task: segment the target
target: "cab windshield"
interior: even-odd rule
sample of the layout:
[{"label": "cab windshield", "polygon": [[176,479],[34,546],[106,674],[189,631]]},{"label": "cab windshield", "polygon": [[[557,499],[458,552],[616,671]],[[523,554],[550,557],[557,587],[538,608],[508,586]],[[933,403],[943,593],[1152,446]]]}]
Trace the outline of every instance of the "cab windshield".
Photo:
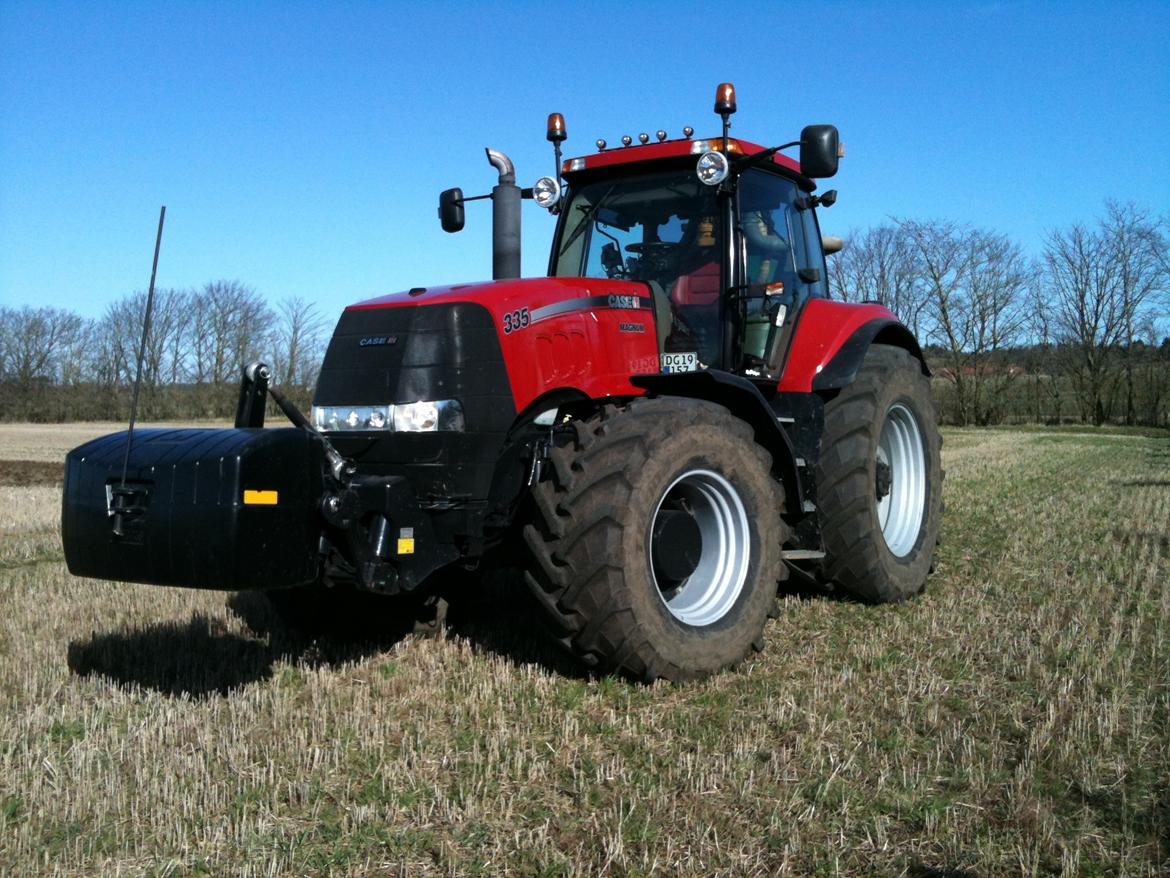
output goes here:
[{"label": "cab windshield", "polygon": [[720,343],[719,318],[720,279],[717,208],[714,187],[704,186],[692,169],[593,182],[573,191],[554,258],[554,275],[608,278],[644,282],[650,288],[654,304],[660,353],[676,355],[663,358],[663,370],[690,370],[711,365],[717,357]]}]

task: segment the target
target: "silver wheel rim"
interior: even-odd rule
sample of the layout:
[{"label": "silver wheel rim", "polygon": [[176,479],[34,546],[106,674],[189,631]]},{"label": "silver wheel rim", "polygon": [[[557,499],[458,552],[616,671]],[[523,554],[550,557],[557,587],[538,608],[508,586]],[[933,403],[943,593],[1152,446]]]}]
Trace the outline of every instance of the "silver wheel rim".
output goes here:
[{"label": "silver wheel rim", "polygon": [[904,405],[896,404],[888,410],[882,427],[877,450],[877,460],[888,468],[890,481],[888,494],[877,499],[877,515],[883,537],[889,551],[897,557],[906,557],[915,546],[922,526],[925,509],[926,485],[926,457],[921,428],[915,415]]},{"label": "silver wheel rim", "polygon": [[[708,470],[691,470],[673,480],[657,504],[647,532],[647,558],[656,590],[669,612],[682,623],[697,627],[711,625],[724,617],[735,604],[744,588],[750,559],[750,533],[747,513],[736,489],[723,476]],[[652,536],[659,515],[665,505],[676,507],[681,504],[689,508],[697,522],[702,541],[698,562],[693,572],[679,583],[661,582],[654,570]]]}]

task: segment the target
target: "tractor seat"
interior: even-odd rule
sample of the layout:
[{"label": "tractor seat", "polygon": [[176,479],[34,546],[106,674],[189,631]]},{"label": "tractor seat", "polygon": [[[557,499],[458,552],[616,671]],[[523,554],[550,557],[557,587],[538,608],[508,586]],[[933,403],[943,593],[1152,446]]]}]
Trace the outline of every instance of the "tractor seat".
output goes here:
[{"label": "tractor seat", "polygon": [[717,301],[720,294],[720,277],[719,266],[716,260],[703,265],[680,277],[676,280],[670,295],[671,300],[675,306],[710,305]]}]

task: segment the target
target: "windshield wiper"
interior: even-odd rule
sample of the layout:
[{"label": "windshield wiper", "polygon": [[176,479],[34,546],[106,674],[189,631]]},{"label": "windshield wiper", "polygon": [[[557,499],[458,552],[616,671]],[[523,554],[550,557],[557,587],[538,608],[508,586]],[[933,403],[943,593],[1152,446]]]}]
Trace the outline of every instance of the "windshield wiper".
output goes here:
[{"label": "windshield wiper", "polygon": [[595,204],[587,208],[578,204],[578,208],[584,214],[578,226],[563,244],[558,253],[558,258],[564,255],[567,250],[580,236],[591,223],[596,213],[616,187],[617,183],[613,183]]}]

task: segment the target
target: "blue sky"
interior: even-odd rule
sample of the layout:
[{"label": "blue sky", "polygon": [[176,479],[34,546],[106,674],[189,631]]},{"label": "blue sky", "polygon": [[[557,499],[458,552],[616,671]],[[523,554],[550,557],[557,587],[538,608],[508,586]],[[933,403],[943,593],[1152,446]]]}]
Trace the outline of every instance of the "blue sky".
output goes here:
[{"label": "blue sky", "polygon": [[[698,135],[719,130],[711,107],[717,82],[734,81],[740,102],[733,133],[765,144],[792,140],[807,122],[835,122],[849,150],[836,179],[839,203],[821,217],[826,234],[877,224],[890,215],[952,219],[1006,233],[1037,254],[1047,229],[1095,218],[1107,198],[1131,199],[1160,212],[1170,209],[1170,2],[1122,3],[495,3],[61,3],[0,0],[0,305],[54,304],[96,317],[118,296],[146,286],[159,204],[169,207],[158,279],[162,287],[189,287],[220,278],[243,280],[273,300],[295,295],[315,300],[331,318],[347,303],[412,286],[490,278],[490,207],[470,203],[466,231],[447,236],[435,218],[439,190],[459,184],[469,194],[487,192],[495,179],[482,151],[488,145],[512,155],[524,186],[554,167],[543,124],[554,109],[567,116],[567,156],[592,151],[594,139],[694,126]],[[546,212],[524,204],[524,274],[544,274],[552,223]]]}]

